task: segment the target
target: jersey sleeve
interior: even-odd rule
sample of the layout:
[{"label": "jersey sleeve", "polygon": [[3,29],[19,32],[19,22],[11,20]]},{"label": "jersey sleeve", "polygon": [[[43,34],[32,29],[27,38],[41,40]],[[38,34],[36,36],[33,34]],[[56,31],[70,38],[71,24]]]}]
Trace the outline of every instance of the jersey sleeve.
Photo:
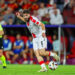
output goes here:
[{"label": "jersey sleeve", "polygon": [[1,23],[0,25],[0,31],[3,30]]},{"label": "jersey sleeve", "polygon": [[35,24],[40,26],[41,21],[39,21],[39,19],[35,17],[33,17],[33,21]]}]

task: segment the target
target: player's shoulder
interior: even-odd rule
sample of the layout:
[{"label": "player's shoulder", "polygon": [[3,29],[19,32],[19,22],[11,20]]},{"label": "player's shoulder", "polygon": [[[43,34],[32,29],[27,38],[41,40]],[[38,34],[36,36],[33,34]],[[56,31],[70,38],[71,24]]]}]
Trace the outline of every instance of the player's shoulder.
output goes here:
[{"label": "player's shoulder", "polygon": [[32,19],[37,20],[38,20],[37,17],[33,16],[31,16]]}]

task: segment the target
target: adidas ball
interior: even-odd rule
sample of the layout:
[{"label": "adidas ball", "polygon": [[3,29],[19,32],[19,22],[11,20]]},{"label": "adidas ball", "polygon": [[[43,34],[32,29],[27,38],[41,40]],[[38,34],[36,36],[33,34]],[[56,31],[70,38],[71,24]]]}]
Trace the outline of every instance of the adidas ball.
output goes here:
[{"label": "adidas ball", "polygon": [[49,69],[54,70],[58,68],[58,64],[54,61],[50,61],[48,65]]}]

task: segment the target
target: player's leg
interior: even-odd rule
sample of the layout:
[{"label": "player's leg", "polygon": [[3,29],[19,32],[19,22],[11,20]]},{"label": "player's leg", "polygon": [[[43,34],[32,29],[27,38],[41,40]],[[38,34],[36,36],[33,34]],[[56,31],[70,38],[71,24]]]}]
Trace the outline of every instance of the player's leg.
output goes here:
[{"label": "player's leg", "polygon": [[39,51],[40,50],[35,50],[37,51],[34,51],[36,57],[42,69],[38,72],[43,72],[47,71],[47,68],[46,67],[42,56],[40,56]]},{"label": "player's leg", "polygon": [[12,62],[13,64],[19,56],[19,54],[15,54],[13,57]]},{"label": "player's leg", "polygon": [[59,58],[56,53],[49,51],[45,51],[45,49],[40,49],[39,53],[40,53],[41,56],[50,56],[55,57],[53,58],[57,60],[55,61],[59,61]]},{"label": "player's leg", "polygon": [[12,51],[8,51],[6,55],[7,55],[8,62],[11,63],[11,59],[10,56],[14,56],[14,53]]},{"label": "player's leg", "polygon": [[46,60],[47,58],[46,63],[48,65],[50,61],[50,57],[48,56],[46,56]]},{"label": "player's leg", "polygon": [[0,49],[0,60],[2,61],[3,67],[4,68],[6,68],[6,60],[4,54],[3,56],[3,51],[4,50]]},{"label": "player's leg", "polygon": [[27,52],[29,51],[25,51],[25,50],[21,52],[21,54],[23,58],[24,59],[23,64],[28,64],[27,57]]},{"label": "player's leg", "polygon": [[39,52],[38,48],[39,50],[38,40],[39,39],[35,38],[33,40],[33,47],[35,55],[42,69],[38,72],[43,72],[47,71],[44,61],[42,57],[43,56],[40,56]]},{"label": "player's leg", "polygon": [[9,51],[6,51],[5,53],[7,60],[8,64],[9,63],[11,62],[10,57]]},{"label": "player's leg", "polygon": [[33,49],[32,48],[28,51],[30,51],[30,64],[33,64]]},{"label": "player's leg", "polygon": [[47,38],[40,37],[39,40],[39,50],[40,48],[39,52],[41,56],[50,56],[54,57],[58,62],[59,58],[56,53],[50,51],[46,51],[45,49],[47,46]]}]

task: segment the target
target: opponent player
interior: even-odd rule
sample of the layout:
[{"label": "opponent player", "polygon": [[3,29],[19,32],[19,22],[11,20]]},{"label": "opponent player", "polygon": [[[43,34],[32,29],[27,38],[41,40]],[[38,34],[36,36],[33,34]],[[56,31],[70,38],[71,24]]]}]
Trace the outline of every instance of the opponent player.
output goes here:
[{"label": "opponent player", "polygon": [[[24,10],[23,13],[22,17],[19,13],[16,13],[17,17],[23,21],[27,23],[26,24],[33,37],[33,46],[34,52],[41,67],[42,69],[38,72],[46,72],[47,70],[47,68],[46,67],[43,59],[42,56],[53,56],[58,62],[59,58],[60,57],[56,56],[58,55],[52,52],[46,51],[45,50],[47,43],[47,41],[45,33],[46,32],[45,29],[45,25],[39,21],[36,17],[30,15],[30,12],[28,10]],[[40,11],[40,13],[41,13],[41,12]]]},{"label": "opponent player", "polygon": [[0,60],[1,60],[3,64],[3,68],[6,68],[6,60],[3,54],[3,41],[2,36],[4,33],[3,29],[0,23]]}]

